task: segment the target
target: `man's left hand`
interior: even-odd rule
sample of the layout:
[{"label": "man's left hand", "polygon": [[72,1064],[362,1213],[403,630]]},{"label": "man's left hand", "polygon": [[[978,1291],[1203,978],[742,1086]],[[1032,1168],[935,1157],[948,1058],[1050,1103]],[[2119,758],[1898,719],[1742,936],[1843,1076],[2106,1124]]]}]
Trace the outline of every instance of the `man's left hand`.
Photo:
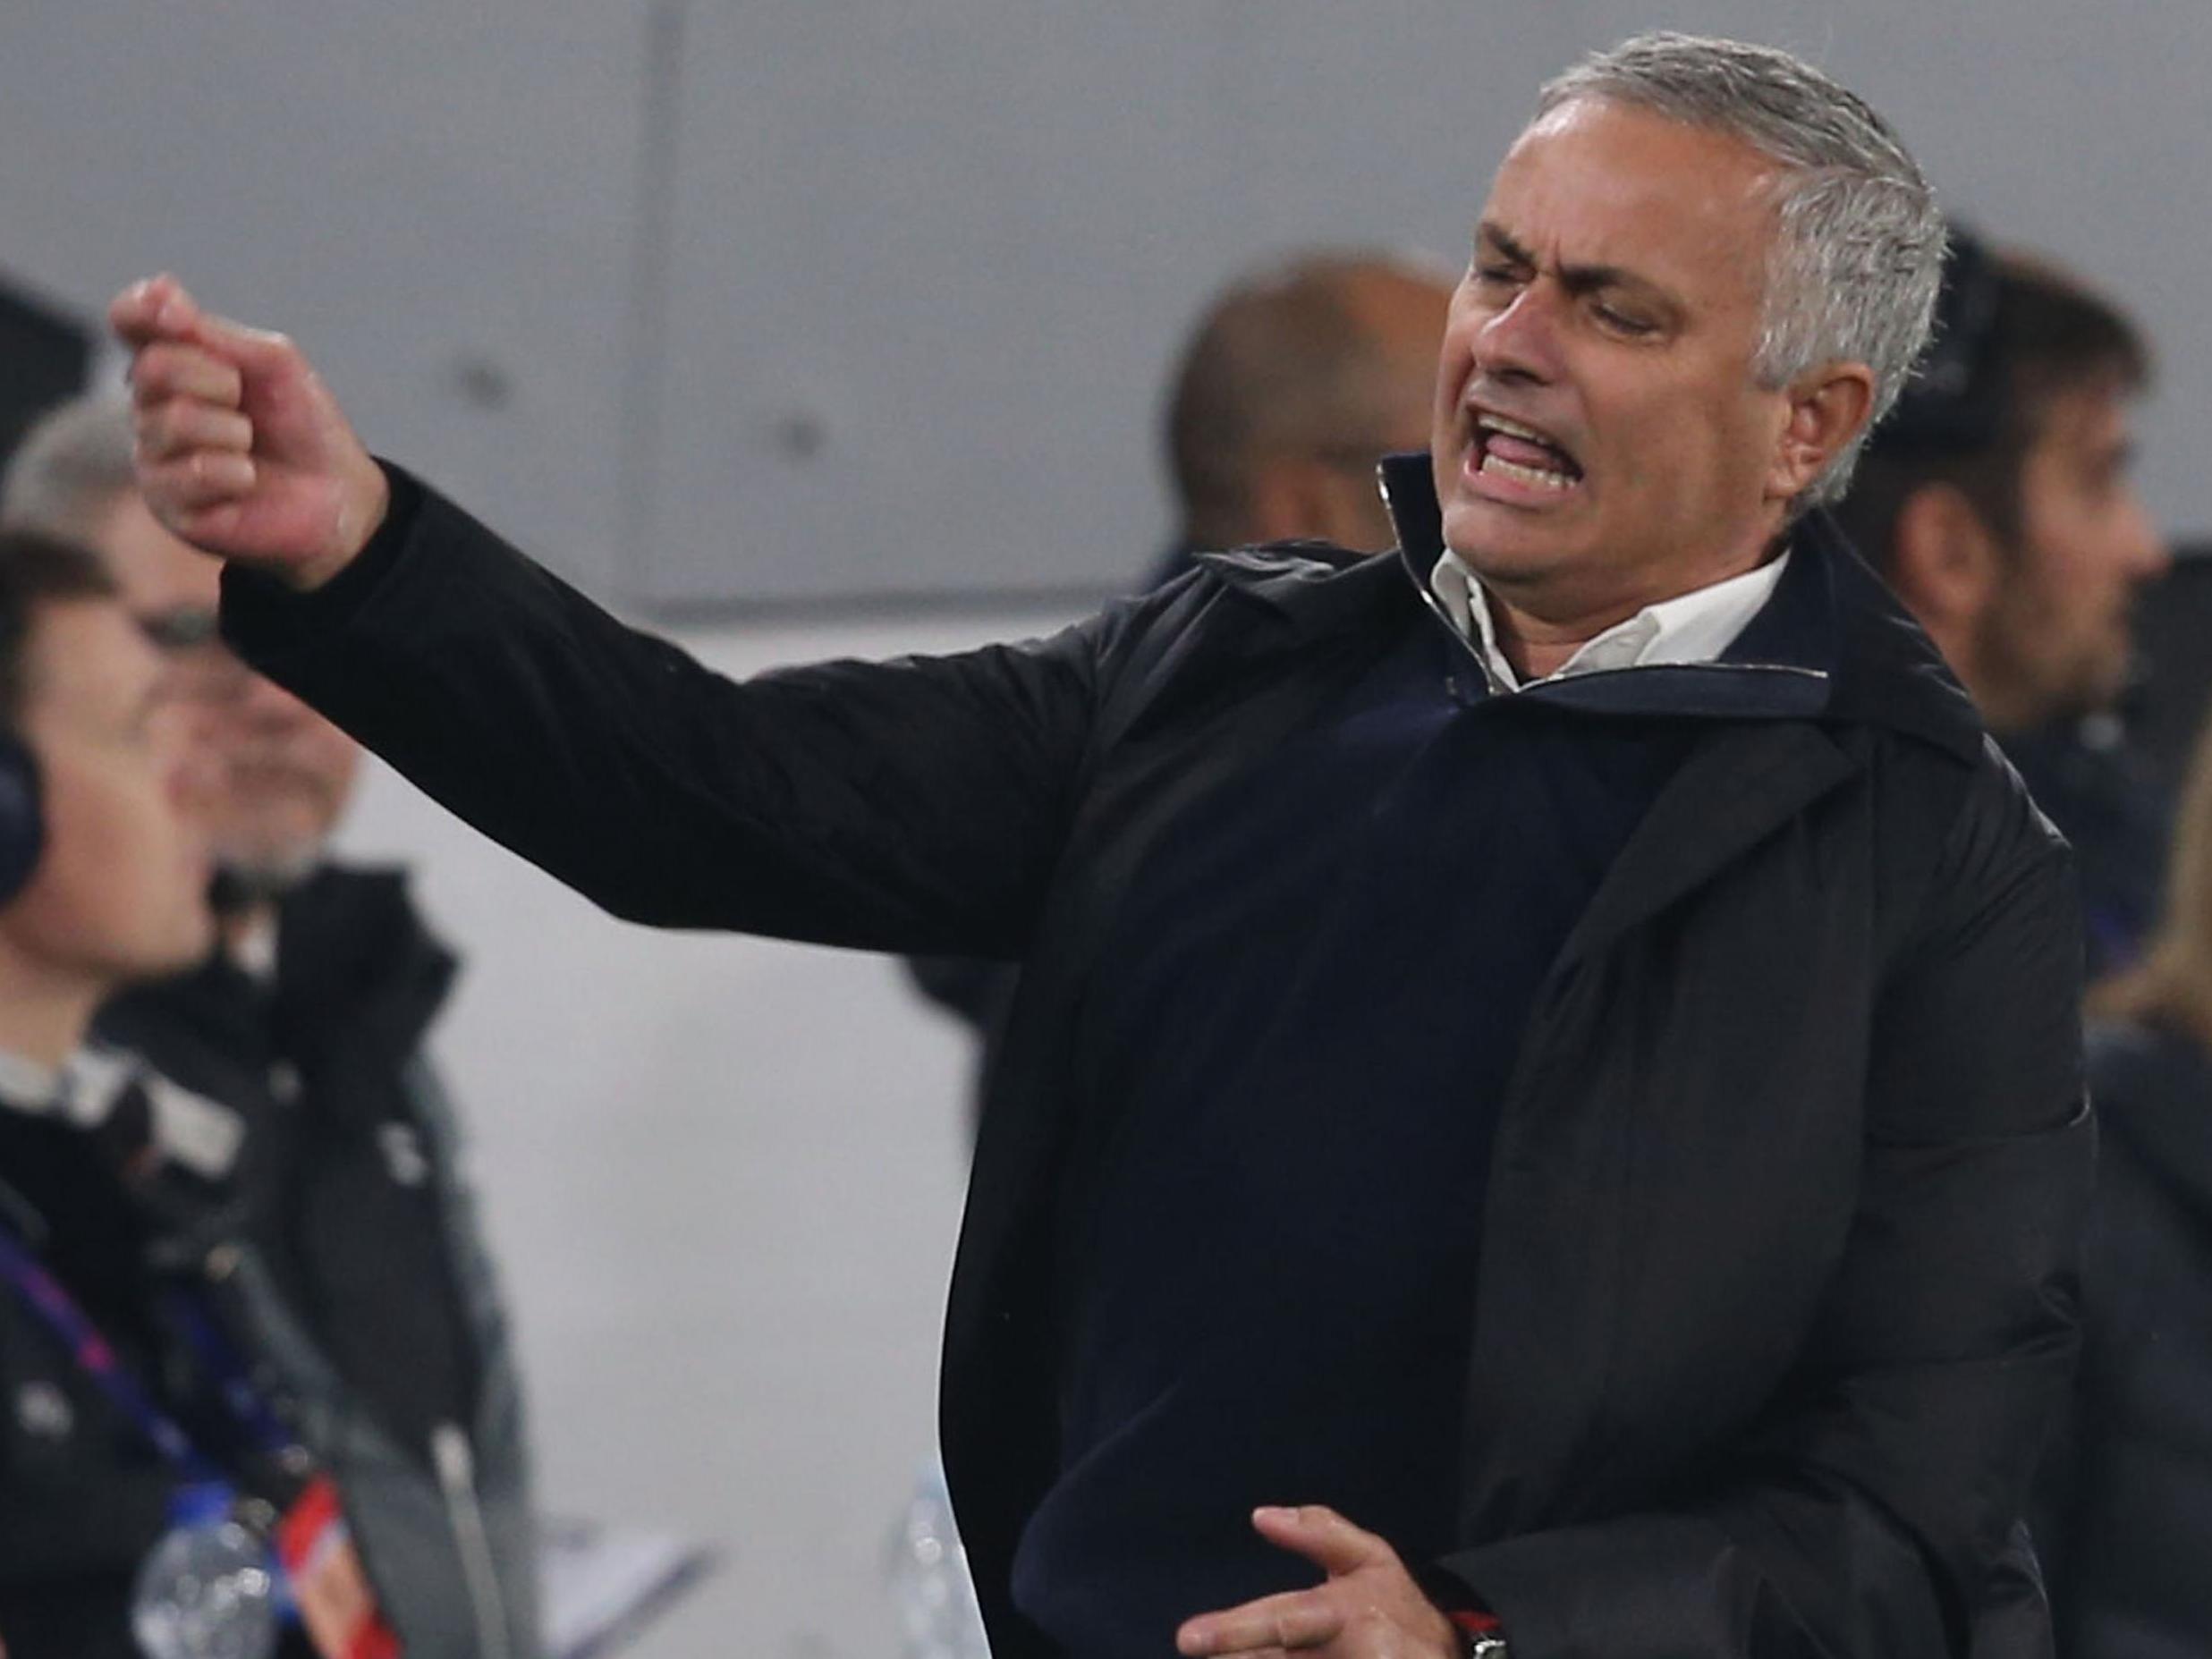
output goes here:
[{"label": "man's left hand", "polygon": [[1193,1618],[1178,1630],[1177,1649],[1191,1659],[1304,1651],[1338,1659],[1456,1659],[1462,1647],[1453,1626],[1420,1588],[1391,1545],[1324,1506],[1292,1508],[1265,1507],[1254,1511],[1253,1527],[1269,1542],[1305,1556],[1328,1573],[1327,1581],[1311,1589],[1281,1594]]}]

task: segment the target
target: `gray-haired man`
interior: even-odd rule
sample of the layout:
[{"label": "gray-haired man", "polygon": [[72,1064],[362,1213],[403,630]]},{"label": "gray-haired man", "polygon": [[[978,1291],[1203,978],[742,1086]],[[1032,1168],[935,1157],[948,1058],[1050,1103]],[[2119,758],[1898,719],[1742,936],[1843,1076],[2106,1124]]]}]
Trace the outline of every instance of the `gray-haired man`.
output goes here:
[{"label": "gray-haired man", "polygon": [[1242,554],[1045,642],[882,666],[832,664],[732,685],[606,618],[420,484],[374,463],[291,343],[215,319],[165,277],[126,292],[148,495],[179,532],[232,559],[225,623],[249,653],[473,821],[624,916],[902,950],[1022,955],[1025,978],[985,1120],[948,1316],[942,1414],[945,1462],[998,1658],[1267,1653],[1679,1656],[2035,1652],[2045,1623],[2015,1518],[2073,1342],[2067,1268],[2089,1152],[2077,1072],[2078,927],[2065,861],[1928,645],[1818,514],[1922,341],[1943,231],[1918,168],[1860,101],[1783,54],[1661,36],[1631,42],[1557,81],[1499,172],[1446,332],[1428,461],[1391,470],[1398,559]]}]

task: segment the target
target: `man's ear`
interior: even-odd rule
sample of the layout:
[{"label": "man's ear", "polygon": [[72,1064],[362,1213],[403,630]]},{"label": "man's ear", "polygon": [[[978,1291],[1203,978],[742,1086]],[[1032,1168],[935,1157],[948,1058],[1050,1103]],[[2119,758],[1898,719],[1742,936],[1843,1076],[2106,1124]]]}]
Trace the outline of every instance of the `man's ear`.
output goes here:
[{"label": "man's ear", "polygon": [[1874,377],[1867,365],[1839,360],[1809,370],[1789,386],[1787,417],[1776,444],[1767,487],[1770,498],[1786,502],[1801,495],[1864,427],[1873,406]]},{"label": "man's ear", "polygon": [[1913,488],[1902,502],[1894,521],[1888,563],[1891,585],[1932,634],[1940,638],[1967,632],[1990,603],[2001,574],[1998,544],[1981,515],[1960,487],[1946,482],[1930,482]]}]

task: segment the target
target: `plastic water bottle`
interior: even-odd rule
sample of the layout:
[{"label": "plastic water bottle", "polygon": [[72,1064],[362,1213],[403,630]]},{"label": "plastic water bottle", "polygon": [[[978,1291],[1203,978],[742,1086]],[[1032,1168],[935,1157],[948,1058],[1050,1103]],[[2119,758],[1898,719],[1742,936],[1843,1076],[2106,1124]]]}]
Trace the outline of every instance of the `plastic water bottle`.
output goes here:
[{"label": "plastic water bottle", "polygon": [[182,1496],[174,1511],[177,1522],[145,1558],[135,1580],[130,1616],[134,1638],[148,1659],[270,1659],[277,1645],[276,1582],[266,1541],[229,1514],[228,1492],[213,1488]]},{"label": "plastic water bottle", "polygon": [[902,1522],[892,1538],[888,1566],[891,1594],[899,1617],[902,1659],[989,1659],[989,1650],[965,1553],[957,1535],[941,1463],[933,1458],[920,1473]]}]

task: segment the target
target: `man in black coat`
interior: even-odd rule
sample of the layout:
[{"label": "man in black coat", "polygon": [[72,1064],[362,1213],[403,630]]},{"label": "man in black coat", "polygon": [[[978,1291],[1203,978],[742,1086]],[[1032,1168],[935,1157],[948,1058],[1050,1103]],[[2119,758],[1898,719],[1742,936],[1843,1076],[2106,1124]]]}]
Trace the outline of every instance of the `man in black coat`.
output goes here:
[{"label": "man in black coat", "polygon": [[999,1657],[1278,1652],[1561,1656],[2035,1654],[2048,1632],[2019,1518],[2031,1463],[2074,1350],[2070,1267],[2090,1145],[2079,1079],[2078,925],[2064,849],[2035,813],[1931,648],[1818,514],[1926,336],[1944,233],[1918,168],[1865,105],[1785,54],[1663,35],[1631,41],[1555,80],[1496,177],[1443,343],[1431,457],[1392,470],[1397,558],[1291,547],[1234,554],[1047,641],[882,665],[832,664],[731,684],[603,614],[426,487],[371,459],[290,343],[211,317],[166,277],[125,292],[147,495],[181,534],[229,557],[225,626],[248,653],[474,822],[623,916],[893,950],[1020,955],[1026,972],[981,1135],[947,1317],[941,1426],[954,1502]]}]

